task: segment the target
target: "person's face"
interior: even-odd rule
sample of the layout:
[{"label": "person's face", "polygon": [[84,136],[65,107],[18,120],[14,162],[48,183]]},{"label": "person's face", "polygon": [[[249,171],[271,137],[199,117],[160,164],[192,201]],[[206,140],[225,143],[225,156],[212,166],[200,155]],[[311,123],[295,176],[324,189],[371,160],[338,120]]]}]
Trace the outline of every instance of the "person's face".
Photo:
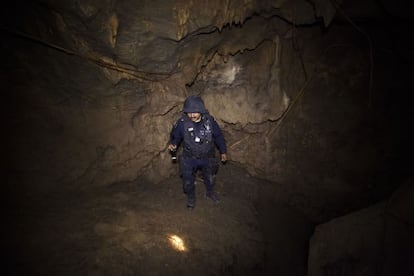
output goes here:
[{"label": "person's face", "polygon": [[197,122],[201,121],[201,113],[187,113],[187,115],[193,122]]}]

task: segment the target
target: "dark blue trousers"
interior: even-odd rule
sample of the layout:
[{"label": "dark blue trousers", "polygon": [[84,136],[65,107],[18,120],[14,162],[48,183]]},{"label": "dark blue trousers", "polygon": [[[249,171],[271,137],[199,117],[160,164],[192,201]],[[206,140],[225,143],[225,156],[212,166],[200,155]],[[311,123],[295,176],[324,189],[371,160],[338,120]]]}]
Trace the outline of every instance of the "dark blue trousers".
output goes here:
[{"label": "dark blue trousers", "polygon": [[214,184],[215,175],[217,171],[214,164],[217,163],[216,158],[208,158],[198,159],[187,157],[182,157],[180,161],[182,180],[183,178],[183,191],[189,196],[195,196],[195,178],[197,170],[201,170],[203,177],[205,187],[207,192],[209,191],[213,191],[215,182]]}]

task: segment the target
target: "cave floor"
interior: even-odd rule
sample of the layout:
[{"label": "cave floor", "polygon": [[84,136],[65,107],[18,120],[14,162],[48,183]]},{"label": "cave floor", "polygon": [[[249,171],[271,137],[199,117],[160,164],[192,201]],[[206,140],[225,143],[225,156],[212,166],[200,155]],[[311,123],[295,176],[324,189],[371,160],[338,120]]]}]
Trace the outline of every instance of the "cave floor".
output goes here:
[{"label": "cave floor", "polygon": [[197,196],[196,207],[192,212],[185,208],[186,198],[181,189],[181,181],[178,176],[159,184],[138,181],[85,188],[69,191],[54,192],[42,197],[34,197],[23,200],[8,213],[12,233],[2,235],[5,240],[2,244],[7,246],[6,271],[11,275],[211,275],[270,275],[277,271],[286,275],[304,275],[306,263],[306,248],[310,231],[303,219],[285,208],[261,210],[266,204],[260,206],[254,203],[259,194],[260,180],[253,178],[231,165],[226,165],[217,176],[217,191],[222,201],[217,204],[204,197],[204,187],[199,178],[196,185]]}]

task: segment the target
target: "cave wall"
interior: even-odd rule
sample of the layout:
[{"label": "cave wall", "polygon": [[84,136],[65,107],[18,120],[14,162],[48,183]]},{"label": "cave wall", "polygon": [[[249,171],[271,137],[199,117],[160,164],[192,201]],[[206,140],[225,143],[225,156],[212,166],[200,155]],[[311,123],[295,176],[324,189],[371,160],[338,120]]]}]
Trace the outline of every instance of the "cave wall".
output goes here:
[{"label": "cave wall", "polygon": [[375,140],[376,135],[389,129],[374,125],[383,115],[370,110],[370,65],[368,39],[349,26],[327,28],[335,13],[329,1],[299,1],[228,1],[224,5],[219,1],[194,3],[185,1],[82,1],[41,1],[23,5],[19,1],[3,15],[2,52],[6,58],[4,79],[7,84],[5,106],[8,134],[6,138],[7,158],[7,181],[9,187],[25,186],[24,193],[42,192],[69,187],[75,189],[124,181],[147,179],[155,183],[176,175],[176,169],[171,165],[166,148],[170,128],[180,114],[185,96],[199,93],[205,100],[207,107],[222,126],[228,143],[230,161],[247,169],[251,175],[272,181],[287,201],[316,219],[327,218],[352,207],[348,203],[366,199],[370,194],[376,173],[384,168],[387,141]]},{"label": "cave wall", "polygon": [[413,179],[409,179],[387,200],[363,209],[332,220],[326,223],[317,226],[311,239],[308,262],[308,275],[407,275],[411,275],[413,270],[409,261],[414,257],[413,249],[414,241],[412,236],[414,212],[411,202],[413,196]]}]

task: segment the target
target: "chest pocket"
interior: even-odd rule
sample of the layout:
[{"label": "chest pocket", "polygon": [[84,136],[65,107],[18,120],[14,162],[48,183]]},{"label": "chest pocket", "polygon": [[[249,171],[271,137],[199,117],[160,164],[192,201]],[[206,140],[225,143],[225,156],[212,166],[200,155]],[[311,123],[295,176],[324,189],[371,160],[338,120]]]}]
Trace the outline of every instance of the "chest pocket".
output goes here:
[{"label": "chest pocket", "polygon": [[213,131],[209,118],[205,118],[200,124],[196,124],[187,119],[185,120],[184,129],[184,155],[199,158],[213,157],[214,155]]},{"label": "chest pocket", "polygon": [[202,124],[199,128],[195,127],[188,127],[187,130],[189,137],[196,143],[200,143],[198,144],[205,143],[209,143],[211,142],[212,132],[211,134],[211,129],[208,124]]}]

